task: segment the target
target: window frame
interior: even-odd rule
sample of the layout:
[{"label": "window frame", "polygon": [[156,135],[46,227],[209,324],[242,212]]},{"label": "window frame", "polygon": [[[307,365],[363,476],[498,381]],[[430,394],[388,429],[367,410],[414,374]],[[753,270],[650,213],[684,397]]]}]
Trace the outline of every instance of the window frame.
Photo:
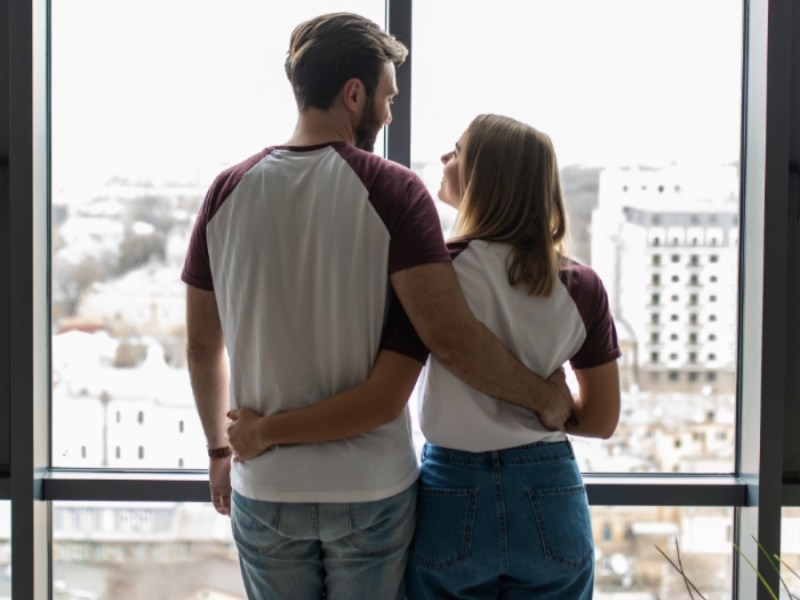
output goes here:
[{"label": "window frame", "polygon": [[[685,506],[733,506],[735,538],[771,585],[777,588],[777,575],[751,541],[752,534],[767,548],[780,548],[781,506],[800,506],[800,485],[797,476],[784,482],[784,462],[794,447],[783,447],[790,439],[773,425],[783,422],[792,398],[800,397],[800,384],[786,358],[800,356],[800,338],[787,336],[787,330],[797,330],[800,318],[788,311],[788,299],[799,294],[787,274],[797,274],[800,260],[786,251],[789,244],[798,244],[800,234],[786,219],[791,138],[786,122],[792,122],[796,156],[799,114],[792,115],[791,90],[797,90],[800,69],[791,70],[792,46],[799,61],[800,15],[792,13],[792,0],[749,0],[744,3],[745,45],[742,161],[738,379],[735,475],[586,475],[587,492],[592,505]],[[0,107],[8,133],[6,147],[0,146],[0,193],[10,199],[0,207],[0,225],[9,233],[0,244],[0,311],[4,316],[0,340],[7,340],[0,351],[0,421],[0,440],[10,440],[6,451],[0,441],[0,499],[12,502],[12,597],[42,599],[51,597],[50,502],[58,500],[208,501],[205,472],[50,470],[49,259],[48,0],[20,0],[5,4],[1,25],[7,30],[8,71],[0,71],[8,103]],[[397,72],[400,90],[386,144],[389,157],[405,164],[410,163],[411,59]],[[402,40],[412,46],[412,0],[387,0],[388,27]],[[750,569],[733,552],[734,596],[766,600],[768,596]]]},{"label": "window frame", "polygon": [[[8,474],[10,465],[10,423],[9,364],[9,345],[0,344],[0,490],[2,490],[3,482],[2,476]],[[9,153],[10,149],[9,94],[3,94],[0,98],[0,158],[0,199],[10,198],[9,179]],[[10,273],[10,243],[7,235],[1,235],[0,240],[0,314],[9,315],[10,289],[9,283]],[[0,81],[9,81],[9,46],[4,44],[0,48]],[[10,207],[8,202],[0,202],[0,231],[9,232],[9,213]],[[9,339],[9,319],[4,318],[0,320],[0,341]],[[0,30],[8,30],[9,16],[7,11],[0,11]]]}]

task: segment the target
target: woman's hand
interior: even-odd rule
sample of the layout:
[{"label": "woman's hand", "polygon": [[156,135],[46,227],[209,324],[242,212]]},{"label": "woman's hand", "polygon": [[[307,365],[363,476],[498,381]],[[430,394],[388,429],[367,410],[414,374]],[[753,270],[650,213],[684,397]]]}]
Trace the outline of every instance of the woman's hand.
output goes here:
[{"label": "woman's hand", "polygon": [[234,452],[234,461],[242,462],[255,457],[269,449],[270,444],[264,439],[263,431],[265,422],[267,418],[248,408],[231,410],[227,415],[232,421],[227,430],[229,442]]}]

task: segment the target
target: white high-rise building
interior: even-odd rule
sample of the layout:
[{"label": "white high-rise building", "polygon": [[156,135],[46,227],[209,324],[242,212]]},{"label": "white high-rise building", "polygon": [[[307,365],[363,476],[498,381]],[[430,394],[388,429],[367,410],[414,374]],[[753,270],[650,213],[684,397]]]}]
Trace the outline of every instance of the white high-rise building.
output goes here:
[{"label": "white high-rise building", "polygon": [[616,169],[605,171],[600,178],[598,207],[592,217],[592,265],[606,284],[613,314],[617,320],[629,326],[636,339],[635,365],[639,387],[652,389],[668,383],[669,388],[733,390],[735,375],[736,349],[738,246],[738,176],[735,166],[698,170],[676,167],[661,169]]}]

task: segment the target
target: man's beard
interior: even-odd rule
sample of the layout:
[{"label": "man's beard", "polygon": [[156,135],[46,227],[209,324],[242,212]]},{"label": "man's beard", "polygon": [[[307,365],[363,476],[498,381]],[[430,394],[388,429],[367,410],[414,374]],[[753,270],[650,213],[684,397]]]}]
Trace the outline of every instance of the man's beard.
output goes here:
[{"label": "man's beard", "polygon": [[374,96],[370,95],[367,99],[366,105],[360,121],[355,130],[355,138],[354,142],[355,146],[369,152],[373,152],[376,138],[383,125],[377,117],[374,100]]}]

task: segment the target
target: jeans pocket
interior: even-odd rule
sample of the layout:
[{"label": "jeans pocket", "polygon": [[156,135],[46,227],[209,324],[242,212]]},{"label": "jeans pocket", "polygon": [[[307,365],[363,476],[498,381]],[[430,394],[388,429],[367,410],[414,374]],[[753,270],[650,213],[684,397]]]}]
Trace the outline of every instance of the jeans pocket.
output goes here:
[{"label": "jeans pocket", "polygon": [[590,515],[583,484],[566,487],[528,490],[528,495],[540,533],[545,555],[548,559],[576,569],[582,567],[593,555],[593,544]]},{"label": "jeans pocket", "polygon": [[389,552],[405,546],[407,549],[414,531],[416,500],[416,483],[407,490],[385,500],[361,503],[353,503],[348,506],[351,529],[348,541],[365,554],[379,554]]},{"label": "jeans pocket", "polygon": [[234,497],[232,504],[231,519],[233,537],[237,544],[259,554],[266,554],[288,539],[278,533],[277,528],[281,504]]},{"label": "jeans pocket", "polygon": [[412,556],[417,563],[433,570],[443,570],[465,559],[470,555],[477,502],[477,489],[453,489],[420,487],[417,506],[417,526],[412,544]]}]

